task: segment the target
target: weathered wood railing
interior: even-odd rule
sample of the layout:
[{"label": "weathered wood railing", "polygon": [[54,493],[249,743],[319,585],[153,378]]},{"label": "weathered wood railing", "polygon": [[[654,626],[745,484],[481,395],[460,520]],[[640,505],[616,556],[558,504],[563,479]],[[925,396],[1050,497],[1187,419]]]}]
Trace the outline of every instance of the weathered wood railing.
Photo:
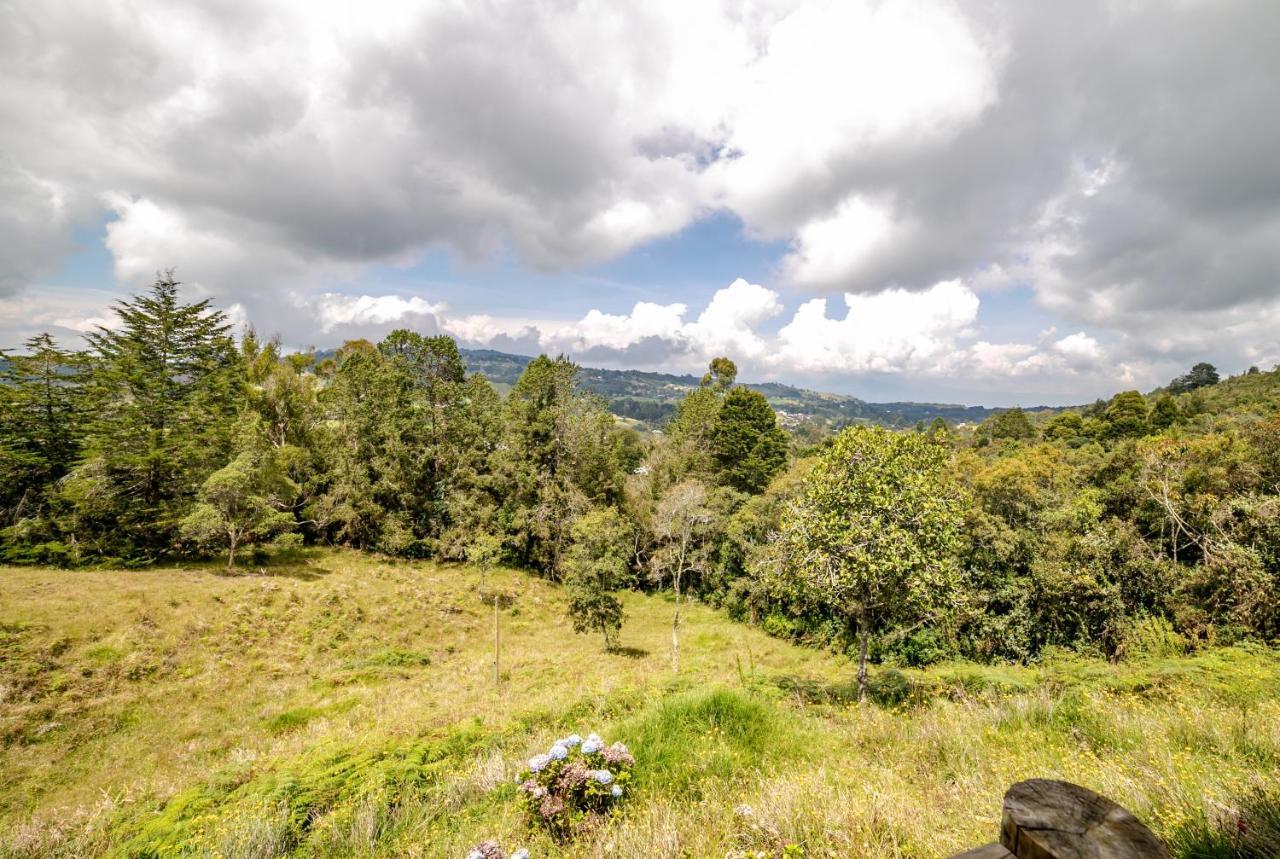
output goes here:
[{"label": "weathered wood railing", "polygon": [[1033,779],[1015,784],[1005,795],[999,841],[956,855],[953,859],[1107,859],[1169,859],[1169,853],[1152,832],[1124,808],[1086,788],[1060,781]]}]

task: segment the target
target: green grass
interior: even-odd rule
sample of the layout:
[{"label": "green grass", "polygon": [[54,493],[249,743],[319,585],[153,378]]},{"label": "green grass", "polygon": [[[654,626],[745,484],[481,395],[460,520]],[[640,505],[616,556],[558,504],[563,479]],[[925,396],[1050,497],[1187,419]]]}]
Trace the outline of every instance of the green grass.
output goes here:
[{"label": "green grass", "polygon": [[[0,856],[458,856],[486,837],[531,848],[536,856],[779,856],[791,845],[804,856],[943,856],[994,838],[1003,791],[1019,778],[1063,777],[1097,789],[1132,809],[1183,857],[1272,856],[1280,852],[1280,655],[1267,648],[1236,647],[1113,665],[1063,654],[1035,666],[941,665],[928,670],[875,671],[872,707],[857,707],[849,662],[765,636],[702,606],[690,606],[682,635],[682,674],[669,671],[670,601],[628,593],[621,652],[605,653],[596,637],[573,635],[556,587],[523,574],[380,560],[348,552],[316,552],[267,574],[229,577],[207,567],[122,571],[0,569]],[[633,799],[610,825],[572,845],[556,845],[524,825],[511,781],[523,760],[569,729],[624,740],[637,755]],[[503,613],[502,685],[492,683],[492,592],[515,594]]]}]

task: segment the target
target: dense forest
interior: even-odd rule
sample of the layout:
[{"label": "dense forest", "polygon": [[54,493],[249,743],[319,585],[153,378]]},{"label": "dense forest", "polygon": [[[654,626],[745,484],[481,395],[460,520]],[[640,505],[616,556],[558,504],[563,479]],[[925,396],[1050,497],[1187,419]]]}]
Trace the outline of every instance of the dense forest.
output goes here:
[{"label": "dense forest", "polygon": [[[920,421],[930,421],[939,417],[952,423],[979,422],[993,414],[994,410],[981,406],[910,402],[871,403],[852,396],[814,391],[776,382],[743,384],[746,388],[762,393],[787,427],[801,433],[820,432],[857,422],[872,423],[895,427],[909,427]],[[631,419],[650,428],[659,428],[674,415],[676,408],[689,391],[700,386],[700,379],[694,376],[634,370],[607,369],[582,367],[579,378],[582,388],[603,397],[608,409],[617,416]],[[459,349],[468,371],[480,372],[500,390],[505,391],[516,382],[533,358],[487,349]],[[331,357],[332,353],[320,352],[318,358]]]},{"label": "dense forest", "polygon": [[6,355],[0,394],[0,556],[10,564],[143,565],[180,557],[226,556],[228,565],[260,564],[308,545],[344,545],[389,555],[520,566],[565,585],[575,626],[612,644],[624,619],[617,590],[667,587],[675,592],[674,636],[683,595],[692,596],[781,635],[874,660],[920,665],[956,656],[985,660],[1031,661],[1048,648],[1070,648],[1117,657],[1280,636],[1280,373],[1255,370],[1225,381],[1206,363],[1148,396],[1131,390],[1081,409],[1034,416],[1016,408],[996,413],[975,427],[954,428],[941,419],[904,431],[857,425],[827,436],[788,435],[763,393],[737,384],[733,361],[717,358],[699,384],[683,393],[661,433],[640,433],[619,423],[566,357],[532,359],[504,394],[480,373],[469,373],[453,340],[396,330],[380,342],[350,341],[331,355],[291,354],[249,332],[236,339],[225,317],[207,302],[185,303],[173,277],[162,277],[151,290],[117,306],[118,325],[89,334],[87,351],[68,350],[44,334]]}]

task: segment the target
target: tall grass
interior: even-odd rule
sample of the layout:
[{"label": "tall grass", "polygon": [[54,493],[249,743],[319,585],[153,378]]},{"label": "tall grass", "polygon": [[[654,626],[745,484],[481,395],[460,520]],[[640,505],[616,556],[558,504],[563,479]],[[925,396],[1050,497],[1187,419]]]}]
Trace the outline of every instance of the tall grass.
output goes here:
[{"label": "tall grass", "polygon": [[[1131,808],[1183,857],[1280,856],[1280,654],[1259,646],[1151,657],[1117,665],[1063,655],[1036,666],[951,665],[876,673],[877,705],[851,704],[846,661],[798,648],[693,605],[679,677],[668,670],[669,608],[664,599],[628,594],[622,653],[604,653],[595,638],[573,635],[556,588],[519,574],[381,561],[346,552],[321,552],[275,575],[229,578],[207,569],[79,572],[0,570],[0,856],[460,856],[484,838],[530,847],[536,856],[615,857],[941,856],[994,839],[1003,790],[1022,777],[1061,777],[1087,785]],[[523,760],[569,729],[624,740],[637,756],[633,796],[622,815],[575,843],[558,846],[524,824],[511,780]],[[504,683],[496,689],[491,678],[490,613],[481,596],[496,586],[518,595],[503,615]]]}]

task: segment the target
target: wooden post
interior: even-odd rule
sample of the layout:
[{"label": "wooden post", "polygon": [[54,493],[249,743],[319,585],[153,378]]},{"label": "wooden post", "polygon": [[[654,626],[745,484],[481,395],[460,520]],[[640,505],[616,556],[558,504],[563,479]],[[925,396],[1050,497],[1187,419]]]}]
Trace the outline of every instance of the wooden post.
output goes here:
[{"label": "wooden post", "polygon": [[1005,795],[1000,842],[1017,859],[1093,859],[1100,856],[1109,859],[1169,859],[1170,854],[1153,833],[1129,812],[1114,802],[1086,788],[1066,782],[1043,779],[1032,779],[1015,784]]},{"label": "wooden post", "polygon": [[494,670],[494,679],[495,685],[500,685],[500,642],[499,611],[499,595],[495,592],[494,599],[494,629],[495,647]]},{"label": "wooden post", "polygon": [[1005,794],[1000,841],[955,855],[952,859],[1170,859],[1170,854],[1153,833],[1124,808],[1086,788],[1066,782],[1033,778],[1016,784]]}]

